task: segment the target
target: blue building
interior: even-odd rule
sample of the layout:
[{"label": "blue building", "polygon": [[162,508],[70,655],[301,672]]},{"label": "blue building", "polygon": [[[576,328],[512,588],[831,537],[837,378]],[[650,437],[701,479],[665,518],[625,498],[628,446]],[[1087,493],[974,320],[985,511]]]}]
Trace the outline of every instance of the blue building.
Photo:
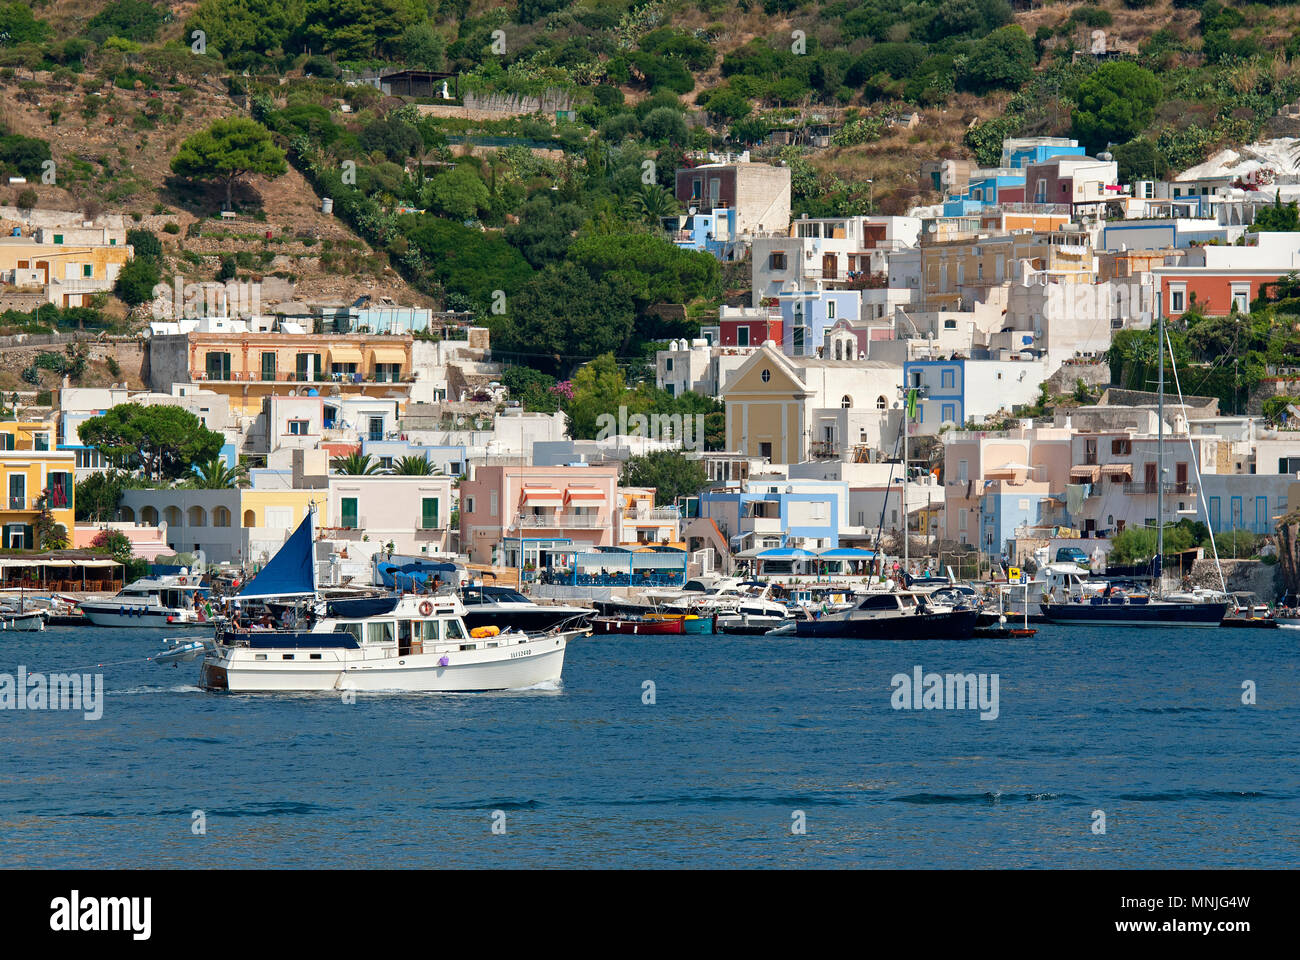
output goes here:
[{"label": "blue building", "polygon": [[777,296],[782,319],[782,350],[788,356],[816,356],[824,344],[827,331],[841,318],[856,324],[861,316],[861,292],[856,290],[826,290],[785,293]]},{"label": "blue building", "polygon": [[965,360],[918,360],[904,362],[904,381],[908,388],[917,388],[920,392],[917,399],[915,421],[918,434],[936,434],[942,424],[951,423],[959,426],[966,422],[966,377]]},{"label": "blue building", "polygon": [[733,207],[718,207],[707,213],[695,212],[682,217],[669,218],[677,222],[672,227],[674,243],[681,248],[709,253],[719,260],[725,262],[734,261],[744,255],[745,246],[737,237],[737,209]]},{"label": "blue building", "polygon": [[782,477],[760,478],[747,481],[743,489],[702,492],[699,499],[699,516],[713,520],[729,541],[734,552],[752,548],[795,547],[818,549],[838,547],[840,529],[849,525],[849,487],[847,482],[837,481],[789,479]]},{"label": "blue building", "polygon": [[1005,168],[978,169],[971,172],[966,192],[962,195],[949,197],[943,205],[944,216],[965,216],[979,213],[985,206],[992,206],[1002,202],[1023,201],[1026,178],[1024,171]]},{"label": "blue building", "polygon": [[1055,157],[1074,156],[1086,156],[1086,149],[1073,140],[1066,140],[1059,138],[1041,138],[1013,139],[1004,141],[1001,165],[1008,168],[1023,169],[1031,164],[1042,163]]}]

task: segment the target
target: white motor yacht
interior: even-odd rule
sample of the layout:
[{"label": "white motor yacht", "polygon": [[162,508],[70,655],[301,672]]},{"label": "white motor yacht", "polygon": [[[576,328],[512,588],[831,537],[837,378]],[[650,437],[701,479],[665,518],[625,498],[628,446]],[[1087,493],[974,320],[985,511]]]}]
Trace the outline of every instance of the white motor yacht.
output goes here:
[{"label": "white motor yacht", "polygon": [[81,611],[92,624],[102,627],[144,627],[207,626],[206,617],[196,609],[196,598],[206,598],[209,592],[197,575],[169,575],[143,578],[128,585],[111,598],[81,600],[80,605]]}]

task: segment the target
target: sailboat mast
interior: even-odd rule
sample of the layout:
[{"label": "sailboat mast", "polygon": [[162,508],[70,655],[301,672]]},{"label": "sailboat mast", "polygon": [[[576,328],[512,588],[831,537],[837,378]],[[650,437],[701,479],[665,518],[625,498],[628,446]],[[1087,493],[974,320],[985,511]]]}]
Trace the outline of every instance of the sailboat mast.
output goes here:
[{"label": "sailboat mast", "polygon": [[1164,515],[1163,504],[1164,456],[1164,355],[1165,339],[1163,310],[1159,310],[1158,383],[1158,431],[1156,488],[1157,551],[1155,569],[1157,579],[1154,585],[1158,593],[1163,576],[1163,538]]}]

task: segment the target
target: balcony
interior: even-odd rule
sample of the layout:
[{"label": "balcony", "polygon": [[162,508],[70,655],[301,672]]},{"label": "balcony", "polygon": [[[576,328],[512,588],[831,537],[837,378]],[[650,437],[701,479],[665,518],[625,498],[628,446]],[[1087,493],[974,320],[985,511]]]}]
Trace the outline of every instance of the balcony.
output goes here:
[{"label": "balcony", "polygon": [[754,516],[742,518],[742,527],[748,532],[759,534],[778,534],[783,532],[782,522],[779,517]]},{"label": "balcony", "polygon": [[834,459],[839,457],[840,453],[840,447],[837,441],[825,440],[817,440],[810,443],[810,455],[815,459]]},{"label": "balcony", "polygon": [[666,522],[675,522],[681,519],[680,512],[674,507],[661,507],[643,511],[625,510],[622,515],[624,521],[630,521],[635,525],[661,525]]},{"label": "balcony", "polygon": [[[1134,495],[1156,495],[1158,491],[1156,482],[1127,482],[1123,484],[1125,494]],[[1196,495],[1195,485],[1185,482],[1165,482],[1163,493],[1167,496],[1192,496]]]},{"label": "balcony", "polygon": [[519,515],[511,522],[510,529],[599,529],[608,525],[608,520],[597,515],[573,514],[554,514],[552,515]]}]

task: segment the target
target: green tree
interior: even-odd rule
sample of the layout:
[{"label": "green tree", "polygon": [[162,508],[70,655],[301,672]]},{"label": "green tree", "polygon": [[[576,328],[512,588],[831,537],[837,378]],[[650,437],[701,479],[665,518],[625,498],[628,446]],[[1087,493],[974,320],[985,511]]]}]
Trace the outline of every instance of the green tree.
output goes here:
[{"label": "green tree", "polygon": [[123,491],[131,486],[131,478],[123,472],[111,470],[91,474],[81,481],[75,484],[75,520],[79,522],[101,522],[115,520]]},{"label": "green tree", "polygon": [[1300,231],[1300,210],[1295,200],[1283,205],[1280,199],[1280,191],[1276,191],[1273,206],[1257,210],[1250,231],[1295,232]]},{"label": "green tree", "polygon": [[427,456],[403,456],[394,464],[393,473],[397,475],[408,476],[421,476],[434,475],[436,471]]},{"label": "green tree", "polygon": [[1079,84],[1072,118],[1074,133],[1091,150],[1102,150],[1110,143],[1126,143],[1143,131],[1153,121],[1155,109],[1161,98],[1161,83],[1150,70],[1128,61],[1114,61],[1103,64]]},{"label": "green tree", "polygon": [[438,174],[429,181],[426,189],[427,203],[431,209],[454,220],[461,221],[472,220],[489,207],[491,200],[489,190],[477,172],[467,165],[462,164],[450,170]]},{"label": "green tree", "polygon": [[424,4],[408,0],[308,0],[305,10],[306,16],[304,34],[313,47],[337,54],[343,59],[355,60],[373,57],[387,51],[400,49],[399,39],[407,28],[423,19]]},{"label": "green tree", "polygon": [[155,39],[163,22],[163,11],[147,0],[113,0],[88,22],[86,36],[101,45],[110,37],[115,36],[138,42],[148,42]]},{"label": "green tree", "polygon": [[133,248],[133,257],[150,261],[156,264],[160,264],[162,260],[163,250],[161,242],[152,231],[144,229],[129,229],[126,235],[127,244]]},{"label": "green tree", "polygon": [[579,237],[569,249],[569,260],[583,267],[595,278],[608,281],[616,278],[625,282],[640,311],[654,303],[685,304],[698,297],[714,297],[721,294],[721,271],[717,259],[706,253],[681,249],[665,238],[647,233]]},{"label": "green tree", "polygon": [[[1152,528],[1129,526],[1112,538],[1112,547],[1107,557],[1108,565],[1129,565],[1142,563],[1154,558],[1158,542],[1157,530]],[[1194,544],[1191,529],[1175,524],[1166,524],[1164,532],[1164,549],[1166,555],[1190,549]]]},{"label": "green tree", "polygon": [[518,222],[507,224],[504,233],[505,239],[520,251],[529,264],[538,269],[563,259],[578,230],[588,218],[586,212],[579,204],[553,201],[548,194],[539,194],[527,202],[519,211]]},{"label": "green tree", "polygon": [[218,456],[194,465],[192,477],[188,478],[187,485],[196,489],[216,490],[236,488],[246,476],[246,468],[241,465],[232,468],[227,466],[224,460]]},{"label": "green tree", "polygon": [[376,475],[379,471],[379,464],[368,454],[363,454],[358,450],[342,458],[337,458],[330,462],[337,474],[355,476]]},{"label": "green tree", "polygon": [[632,299],[622,281],[597,279],[576,265],[568,262],[545,268],[508,301],[508,313],[492,323],[494,353],[524,357],[529,365],[555,373],[568,369],[575,361],[622,349],[632,336],[635,317]]},{"label": "green tree", "polygon": [[218,52],[228,60],[235,54],[247,51],[262,52],[284,48],[292,32],[302,26],[304,15],[304,0],[201,0],[185,27],[185,37],[189,37],[193,30],[203,30],[209,50]]},{"label": "green tree", "polygon": [[0,36],[6,36],[5,46],[27,43],[42,43],[50,37],[52,30],[47,22],[34,18],[31,4],[15,0],[9,3],[0,3]]},{"label": "green tree", "polygon": [[1218,556],[1222,559],[1249,559],[1255,555],[1259,538],[1252,532],[1247,530],[1234,529],[1214,534],[1214,543]]},{"label": "green tree", "polygon": [[171,163],[172,172],[191,180],[224,182],[227,209],[233,209],[232,193],[235,182],[247,175],[258,174],[271,178],[279,177],[288,170],[284,152],[273,144],[269,131],[255,121],[240,116],[215,120],[209,127],[185,140]]},{"label": "green tree", "polygon": [[86,419],[77,430],[83,443],[96,449],[111,461],[131,469],[140,469],[147,479],[160,481],[184,476],[194,463],[210,460],[218,454],[225,443],[224,435],[207,429],[195,415],[179,407],[167,406],[144,406],[135,402],[115,406],[99,416]]},{"label": "green tree", "polygon": [[440,34],[427,21],[407,27],[403,32],[398,45],[401,55],[409,66],[425,70],[437,72],[443,70],[445,55],[445,42]]},{"label": "green tree", "polygon": [[120,271],[114,285],[115,292],[129,305],[134,306],[147,302],[154,297],[154,288],[160,282],[161,274],[158,266],[153,260],[135,256]]},{"label": "green tree", "polygon": [[569,428],[570,436],[576,439],[594,439],[599,429],[598,420],[603,415],[617,416],[619,406],[627,401],[626,381],[612,353],[605,353],[579,369],[572,380],[573,399],[567,404],[566,411],[570,419]]},{"label": "green tree", "polygon": [[708,484],[707,472],[699,460],[690,460],[677,451],[665,450],[653,452],[643,456],[631,456],[622,468],[620,483],[624,486],[641,487],[654,487],[656,505],[672,504],[680,497],[696,494]]},{"label": "green tree", "polygon": [[979,42],[968,59],[960,78],[961,86],[978,94],[999,89],[1018,89],[1031,78],[1036,60],[1032,42],[1023,29],[1015,24],[997,29]]}]

